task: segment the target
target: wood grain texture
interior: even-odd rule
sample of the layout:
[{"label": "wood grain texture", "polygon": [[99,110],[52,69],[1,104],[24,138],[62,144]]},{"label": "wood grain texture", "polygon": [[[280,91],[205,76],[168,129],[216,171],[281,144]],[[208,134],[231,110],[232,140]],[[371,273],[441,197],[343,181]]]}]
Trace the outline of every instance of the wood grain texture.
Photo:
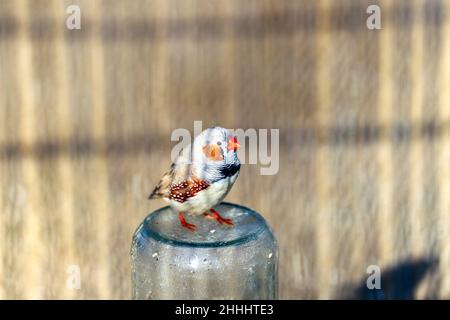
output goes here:
[{"label": "wood grain texture", "polygon": [[[0,13],[0,298],[130,299],[130,249],[132,233],[146,215],[165,203],[146,199],[171,161],[171,132],[178,127],[193,130],[194,120],[203,120],[203,127],[218,125],[230,128],[275,128],[280,130],[280,167],[277,175],[260,176],[259,165],[242,165],[241,174],[226,200],[252,207],[264,215],[273,228],[280,244],[280,298],[369,298],[375,295],[365,289],[368,266],[379,265],[382,275],[382,298],[450,298],[450,0],[380,1],[180,0],[30,1],[1,0]],[[65,29],[66,9],[69,4],[79,4],[82,12],[82,30]],[[378,4],[382,11],[382,30],[366,29],[367,5]],[[78,291],[67,286],[70,266],[80,267],[81,287]]]}]

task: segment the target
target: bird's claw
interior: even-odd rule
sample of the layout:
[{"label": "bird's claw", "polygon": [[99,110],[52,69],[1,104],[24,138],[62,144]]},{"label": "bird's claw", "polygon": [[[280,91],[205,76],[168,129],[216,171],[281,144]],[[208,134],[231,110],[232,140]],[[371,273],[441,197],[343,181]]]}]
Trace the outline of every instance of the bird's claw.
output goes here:
[{"label": "bird's claw", "polygon": [[186,222],[186,221],[182,213],[180,211],[179,215],[179,219],[182,226],[183,227],[191,231],[195,231],[196,230],[196,226],[193,224]]},{"label": "bird's claw", "polygon": [[182,224],[182,228],[183,227],[191,231],[196,231],[196,225],[189,223],[186,222],[185,224]]},{"label": "bird's claw", "polygon": [[212,214],[206,213],[203,214],[208,218],[216,220],[220,224],[225,224],[230,226],[234,226],[234,224],[231,219],[225,218],[224,218],[216,211],[212,209],[210,209],[211,213]]},{"label": "bird's claw", "polygon": [[235,226],[234,225],[231,219],[224,218],[220,217],[220,218],[216,220],[221,224],[226,224],[231,226]]}]

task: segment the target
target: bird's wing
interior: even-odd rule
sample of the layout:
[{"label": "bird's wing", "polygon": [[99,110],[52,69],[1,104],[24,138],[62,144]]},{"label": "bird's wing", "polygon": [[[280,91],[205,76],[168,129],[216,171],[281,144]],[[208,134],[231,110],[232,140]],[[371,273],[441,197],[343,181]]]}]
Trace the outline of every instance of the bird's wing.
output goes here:
[{"label": "bird's wing", "polygon": [[187,164],[177,163],[178,164],[172,163],[170,170],[165,173],[159,182],[150,195],[149,199],[165,198],[169,198],[171,194],[172,187],[180,184],[189,179],[191,175],[191,165]]},{"label": "bird's wing", "polygon": [[170,190],[169,199],[177,201],[181,203],[185,202],[185,201],[194,196],[199,192],[209,187],[210,184],[205,181],[194,176],[191,177],[177,184],[171,184]]}]

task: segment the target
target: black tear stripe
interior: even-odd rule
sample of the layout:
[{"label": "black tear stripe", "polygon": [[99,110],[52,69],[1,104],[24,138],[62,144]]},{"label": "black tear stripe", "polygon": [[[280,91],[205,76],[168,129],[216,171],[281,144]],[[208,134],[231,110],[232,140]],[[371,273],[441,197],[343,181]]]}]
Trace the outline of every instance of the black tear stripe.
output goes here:
[{"label": "black tear stripe", "polygon": [[220,168],[220,174],[226,177],[230,177],[237,173],[240,169],[240,164],[233,164],[231,165],[227,165],[223,167]]}]

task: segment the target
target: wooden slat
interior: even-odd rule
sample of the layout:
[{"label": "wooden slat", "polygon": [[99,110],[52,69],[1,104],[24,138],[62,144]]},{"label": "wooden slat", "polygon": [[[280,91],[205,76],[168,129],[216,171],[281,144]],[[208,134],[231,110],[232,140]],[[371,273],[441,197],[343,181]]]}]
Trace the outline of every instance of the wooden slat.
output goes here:
[{"label": "wooden slat", "polygon": [[92,187],[95,191],[95,206],[93,210],[96,214],[97,236],[96,242],[98,253],[98,277],[97,282],[98,298],[105,299],[111,297],[110,277],[114,275],[110,275],[109,230],[109,222],[111,211],[108,198],[108,172],[106,150],[106,141],[107,137],[106,126],[106,107],[104,97],[105,93],[104,74],[104,57],[101,26],[102,20],[102,7],[100,1],[90,1],[91,19],[93,23],[89,43],[92,49],[91,53],[92,61],[92,82],[94,95],[92,95],[92,111],[93,139],[99,152],[94,159],[94,163],[96,175],[95,183]]},{"label": "wooden slat", "polygon": [[381,3],[383,17],[382,20],[382,30],[380,30],[379,59],[379,94],[378,117],[378,122],[380,129],[380,136],[378,157],[379,173],[379,194],[378,198],[379,214],[379,224],[378,229],[380,233],[379,247],[380,253],[381,268],[390,263],[393,258],[392,254],[393,238],[392,221],[393,207],[393,162],[392,155],[393,151],[391,138],[392,138],[393,100],[392,92],[393,84],[392,54],[393,50],[392,35],[392,27],[390,14],[392,1],[386,0]]},{"label": "wooden slat", "polygon": [[159,110],[160,120],[158,123],[161,132],[170,132],[173,125],[173,121],[168,103],[171,92],[171,89],[165,85],[168,79],[168,73],[170,69],[169,58],[169,42],[167,37],[168,29],[167,23],[160,23],[169,18],[169,13],[168,11],[169,5],[168,1],[160,0],[151,7],[156,11],[152,14],[152,20],[159,22],[160,28],[158,35],[158,41],[155,41],[153,50],[158,60],[151,75],[153,105]]},{"label": "wooden slat", "polygon": [[424,197],[423,164],[424,157],[423,152],[423,138],[422,133],[424,90],[423,72],[424,66],[424,41],[423,0],[415,0],[413,4],[414,19],[412,35],[413,35],[413,45],[411,55],[411,67],[412,95],[411,100],[410,123],[412,129],[410,153],[409,153],[411,169],[410,174],[411,174],[410,199],[411,203],[410,222],[412,234],[411,239],[412,254],[415,258],[419,258],[424,251],[424,244],[425,238],[423,233],[424,221],[424,205],[423,201]]},{"label": "wooden slat", "polygon": [[439,247],[440,251],[439,264],[439,273],[441,278],[440,285],[440,297],[450,299],[450,90],[449,92],[450,84],[450,1],[444,1],[444,22],[441,37],[442,44],[439,86],[440,90],[439,118],[441,126],[440,139],[440,146],[438,178],[439,202],[439,225],[440,229],[439,236]]},{"label": "wooden slat", "polygon": [[[75,243],[74,224],[75,214],[73,209],[74,197],[73,172],[72,161],[66,149],[59,154],[56,168],[58,179],[59,190],[58,195],[58,205],[57,209],[59,214],[60,228],[57,233],[63,251],[59,252],[57,258],[60,262],[58,270],[64,277],[55,283],[56,296],[52,298],[62,297],[66,299],[70,299],[74,297],[75,289],[66,286],[65,276],[68,276],[67,271],[69,267],[76,264],[75,251],[74,253]],[[65,43],[64,34],[65,28],[60,26],[65,26],[66,12],[66,6],[64,2],[60,1],[53,1],[52,4],[53,15],[56,19],[55,24],[55,38],[53,43],[56,56],[57,80],[58,86],[55,90],[57,104],[56,113],[56,118],[58,135],[57,140],[61,146],[68,146],[72,135],[71,114],[69,91],[69,79],[70,75],[67,68],[66,51],[67,47]]]},{"label": "wooden slat", "polygon": [[315,175],[316,179],[318,210],[316,223],[317,233],[317,266],[319,267],[318,276],[318,298],[323,299],[331,298],[330,285],[331,287],[331,274],[333,262],[330,258],[330,254],[331,244],[329,222],[331,217],[331,208],[329,200],[330,196],[330,172],[328,163],[329,157],[329,146],[325,142],[328,138],[328,134],[327,130],[330,123],[329,114],[330,116],[330,77],[329,62],[332,57],[330,35],[330,15],[331,1],[327,0],[321,0],[318,4],[318,28],[317,51],[317,73],[316,84],[318,92],[317,111],[316,125],[319,131],[320,144],[318,147],[316,169]]},{"label": "wooden slat", "polygon": [[[6,185],[6,177],[3,173],[5,169],[4,164],[1,160],[0,162],[0,181],[3,181],[0,188],[0,241],[3,245],[0,245],[0,275],[5,274],[5,260],[4,258],[7,253],[6,250],[6,220],[5,216],[6,208],[6,201],[5,201],[7,194],[3,186]],[[4,291],[5,286],[4,279],[0,279],[0,300],[5,299],[7,294]],[[4,109],[0,100],[0,120],[5,118],[3,110]],[[3,137],[4,132],[0,128],[0,146],[4,144]]]},{"label": "wooden slat", "polygon": [[[39,208],[40,194],[39,190],[35,187],[38,182],[38,170],[35,160],[29,156],[25,156],[22,160],[22,170],[25,188],[29,191],[25,208],[26,216],[24,223],[23,238],[23,252],[18,252],[16,260],[18,264],[23,266],[23,273],[18,281],[25,287],[23,291],[23,297],[30,299],[38,299],[43,297],[42,269],[44,257],[44,248],[41,239],[41,226],[40,215],[45,213]],[[24,0],[17,1],[16,13],[19,24],[17,39],[17,60],[18,72],[21,83],[21,124],[19,133],[24,151],[33,148],[36,126],[35,116],[36,110],[34,91],[33,75],[32,44],[30,38],[29,30],[30,14],[28,8],[28,1]]]}]

